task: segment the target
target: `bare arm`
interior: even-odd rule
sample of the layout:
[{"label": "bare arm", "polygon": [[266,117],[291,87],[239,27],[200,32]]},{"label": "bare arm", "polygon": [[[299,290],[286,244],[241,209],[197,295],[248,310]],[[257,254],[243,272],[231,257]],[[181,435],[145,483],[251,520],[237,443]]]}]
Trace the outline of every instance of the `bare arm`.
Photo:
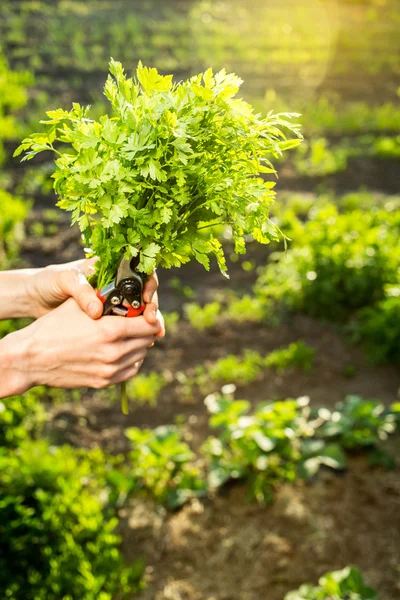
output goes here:
[{"label": "bare arm", "polygon": [[96,320],[90,318],[71,298],[60,306],[37,320],[27,327],[11,334],[0,340],[0,398],[21,393],[36,385],[45,385],[64,388],[86,387],[101,388],[124,381],[136,375],[144,359],[148,347],[153,345],[155,337],[164,336],[164,328],[162,316],[159,312],[154,324],[149,324],[143,316],[129,319],[123,317],[111,316]]},{"label": "bare arm", "polygon": [[[97,298],[95,290],[90,286],[86,278],[91,273],[96,259],[85,259],[59,265],[53,265],[40,269],[30,269],[0,272],[0,320],[4,319],[24,317],[40,318],[70,298],[74,298],[83,311],[87,313],[92,319],[98,319],[102,314],[103,307],[101,301]],[[146,304],[144,315],[150,325],[155,322],[158,308],[158,298],[157,294],[158,282],[157,276],[154,272],[145,283],[143,296]]]}]

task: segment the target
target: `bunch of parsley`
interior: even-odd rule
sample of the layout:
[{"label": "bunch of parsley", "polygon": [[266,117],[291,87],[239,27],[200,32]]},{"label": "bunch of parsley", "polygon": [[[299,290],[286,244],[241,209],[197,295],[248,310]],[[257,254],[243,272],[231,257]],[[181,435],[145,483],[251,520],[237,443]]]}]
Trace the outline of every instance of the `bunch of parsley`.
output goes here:
[{"label": "bunch of parsley", "polygon": [[[97,122],[89,118],[89,109],[74,103],[71,112],[60,109],[47,112],[46,132],[33,134],[24,140],[14,154],[26,153],[22,160],[28,160],[46,149],[55,152],[54,189],[59,198],[58,206],[72,212],[72,223],[78,222],[87,247],[98,257],[97,286],[102,287],[114,278],[118,261],[123,253],[128,258],[140,255],[139,270],[148,274],[157,266],[167,267],[179,266],[194,257],[208,270],[210,265],[209,254],[215,255],[222,273],[226,274],[226,264],[221,244],[211,231],[214,224],[231,225],[236,252],[245,253],[245,235],[250,234],[259,242],[264,243],[283,237],[278,228],[269,218],[269,208],[274,199],[274,182],[263,180],[259,173],[276,173],[269,158],[281,156],[283,151],[301,143],[300,127],[290,122],[297,114],[269,114],[265,119],[256,114],[248,103],[235,97],[242,82],[240,78],[223,70],[214,75],[211,69],[186,81],[173,83],[172,76],[162,76],[153,68],[146,68],[139,62],[135,78],[126,78],[122,64],[111,59],[109,75],[103,92],[112,105],[113,116],[103,115]],[[67,143],[67,148],[60,146],[55,142]]]}]

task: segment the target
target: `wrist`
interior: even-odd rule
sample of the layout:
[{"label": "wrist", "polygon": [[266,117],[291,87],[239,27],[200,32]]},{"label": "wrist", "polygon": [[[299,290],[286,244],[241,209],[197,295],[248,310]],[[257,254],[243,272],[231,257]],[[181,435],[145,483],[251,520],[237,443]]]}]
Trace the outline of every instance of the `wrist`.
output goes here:
[{"label": "wrist", "polygon": [[35,301],[33,291],[34,287],[32,283],[36,273],[41,269],[25,269],[23,270],[7,271],[0,273],[0,319],[6,319],[30,317],[36,317]]},{"label": "wrist", "polygon": [[38,384],[35,379],[29,365],[32,352],[32,342],[30,336],[26,333],[29,327],[24,329],[10,334],[0,340],[0,369],[2,374],[0,382],[0,398],[2,398],[22,393]]}]

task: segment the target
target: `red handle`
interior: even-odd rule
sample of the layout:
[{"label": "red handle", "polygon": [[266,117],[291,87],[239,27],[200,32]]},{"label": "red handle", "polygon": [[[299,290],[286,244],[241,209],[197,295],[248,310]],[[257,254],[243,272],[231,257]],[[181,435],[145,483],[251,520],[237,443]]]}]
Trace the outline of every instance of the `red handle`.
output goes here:
[{"label": "red handle", "polygon": [[[144,313],[145,306],[144,302],[140,307],[136,309],[131,306],[127,307],[127,312],[125,316],[127,318],[131,318],[139,316]],[[97,289],[97,296],[101,301],[104,305],[106,301],[106,298],[101,295],[101,291]]]}]

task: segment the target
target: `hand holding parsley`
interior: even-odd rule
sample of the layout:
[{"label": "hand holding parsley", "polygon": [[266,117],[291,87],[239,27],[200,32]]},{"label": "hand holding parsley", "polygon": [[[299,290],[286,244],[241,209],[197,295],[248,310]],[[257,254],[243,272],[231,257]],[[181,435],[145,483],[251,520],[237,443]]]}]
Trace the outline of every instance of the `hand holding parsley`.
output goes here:
[{"label": "hand holding parsley", "polygon": [[262,180],[259,173],[276,173],[270,158],[280,156],[284,150],[297,146],[302,140],[299,127],[290,121],[298,114],[269,114],[264,119],[257,115],[249,104],[235,97],[242,82],[240,78],[223,70],[214,75],[211,69],[184,82],[173,83],[172,76],[162,76],[153,68],[149,69],[139,63],[135,79],[127,78],[121,64],[111,59],[110,72],[104,88],[105,95],[112,105],[113,116],[103,115],[97,122],[89,118],[89,109],[74,103],[71,112],[60,109],[47,112],[46,131],[27,137],[15,152],[15,156],[27,152],[22,160],[29,160],[41,151],[52,150],[55,154],[54,189],[59,198],[58,206],[72,212],[72,223],[78,222],[87,246],[101,259],[96,263],[97,287],[103,287],[113,279],[122,253],[128,258],[140,255],[139,270],[149,275],[157,265],[167,268],[180,265],[194,258],[209,270],[211,254],[215,255],[222,273],[226,274],[225,257],[220,243],[212,233],[212,225],[226,224],[231,226],[237,253],[245,253],[245,235],[250,234],[261,244],[280,239],[283,235],[267,215],[275,196],[274,182]]}]

